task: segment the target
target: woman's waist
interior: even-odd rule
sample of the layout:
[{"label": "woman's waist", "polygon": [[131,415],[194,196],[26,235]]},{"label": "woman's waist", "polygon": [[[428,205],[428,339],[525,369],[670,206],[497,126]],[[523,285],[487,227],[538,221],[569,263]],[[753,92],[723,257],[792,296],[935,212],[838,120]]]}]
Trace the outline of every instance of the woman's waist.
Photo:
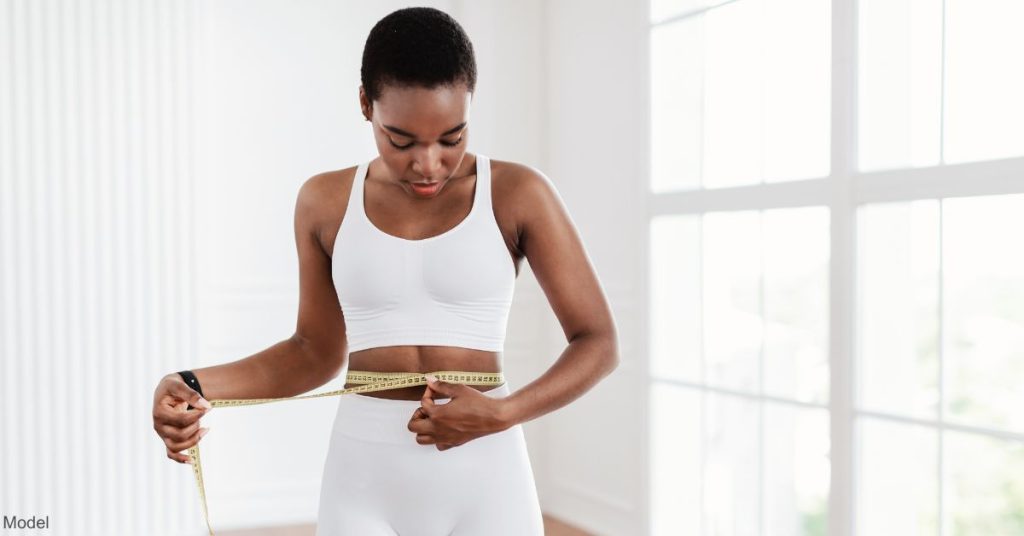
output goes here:
[{"label": "woman's waist", "polygon": [[[377,391],[362,393],[355,393],[348,396],[367,398],[384,399],[394,401],[398,401],[415,402],[417,405],[422,398],[426,388],[425,386],[417,386],[413,387],[399,387],[386,390]],[[470,385],[469,387],[473,388],[483,393],[488,393],[497,388],[499,386],[480,386]],[[355,387],[361,384],[346,383],[345,388]]]},{"label": "woman's waist", "polygon": [[[483,351],[465,348],[445,347],[385,347],[362,350],[349,355],[345,388],[353,387],[372,380],[360,377],[362,372],[386,375],[417,374],[444,371],[454,371],[470,373],[480,373],[488,378],[479,385],[473,384],[476,378],[469,376],[465,377],[465,382],[470,387],[482,392],[488,392],[496,387],[491,377],[502,374],[501,357],[497,352]],[[421,399],[426,388],[423,384],[409,387],[396,387],[384,390],[361,393],[352,396],[380,398],[395,400],[416,401]]]},{"label": "woman's waist", "polygon": [[[350,394],[339,397],[337,412],[334,425],[334,433],[369,441],[415,445],[415,435],[407,427],[416,410],[421,407],[420,397],[413,400],[387,399],[367,396],[360,394]],[[483,393],[485,397],[502,398],[509,396],[512,390],[506,382]],[[447,398],[435,398],[435,404],[441,405],[452,401]],[[425,387],[421,387],[419,393],[421,397]]]},{"label": "woman's waist", "polygon": [[[367,391],[352,393],[351,396],[375,398],[418,403],[424,395],[427,389],[423,376],[431,373],[438,381],[461,384],[485,394],[491,393],[497,388],[505,385],[504,375],[500,372],[476,371],[459,371],[447,369],[409,372],[348,371],[344,385],[346,389],[363,386],[379,386]],[[435,394],[432,399],[446,399]]]}]

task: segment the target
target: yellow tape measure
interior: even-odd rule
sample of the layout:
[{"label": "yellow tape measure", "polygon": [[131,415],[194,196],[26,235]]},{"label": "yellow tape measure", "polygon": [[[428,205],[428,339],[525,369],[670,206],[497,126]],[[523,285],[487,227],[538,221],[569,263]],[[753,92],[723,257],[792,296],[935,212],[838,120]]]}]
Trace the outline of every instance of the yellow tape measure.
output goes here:
[{"label": "yellow tape measure", "polygon": [[[213,407],[249,406],[283,401],[338,396],[347,394],[379,391],[397,388],[427,385],[426,375],[433,375],[440,381],[473,385],[486,385],[499,386],[505,382],[502,372],[494,373],[455,371],[441,371],[429,373],[398,372],[349,371],[346,377],[346,383],[360,384],[350,388],[301,396],[278,398],[208,400]],[[194,474],[198,488],[204,517],[210,536],[214,534],[210,523],[198,443],[188,449]]]}]

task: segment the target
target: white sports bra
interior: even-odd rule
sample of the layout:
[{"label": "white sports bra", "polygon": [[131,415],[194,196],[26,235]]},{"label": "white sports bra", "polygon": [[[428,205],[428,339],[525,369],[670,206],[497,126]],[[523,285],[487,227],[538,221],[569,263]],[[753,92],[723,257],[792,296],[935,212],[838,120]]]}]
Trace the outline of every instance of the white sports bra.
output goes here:
[{"label": "white sports bra", "polygon": [[442,234],[418,240],[409,240],[385,233],[370,222],[365,212],[364,187],[369,163],[361,164],[357,169],[346,212],[335,239],[332,261],[332,275],[345,320],[349,352],[378,347],[405,345],[454,346],[489,351],[503,351],[508,315],[513,297],[516,271],[492,210],[490,161],[486,156],[476,155],[477,176],[472,207],[468,216],[455,226]]}]

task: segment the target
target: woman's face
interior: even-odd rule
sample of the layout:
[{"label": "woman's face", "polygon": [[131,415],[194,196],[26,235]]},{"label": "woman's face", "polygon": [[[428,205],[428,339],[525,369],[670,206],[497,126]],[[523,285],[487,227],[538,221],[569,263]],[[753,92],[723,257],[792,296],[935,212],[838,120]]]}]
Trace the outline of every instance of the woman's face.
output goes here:
[{"label": "woman's face", "polygon": [[370,104],[362,87],[360,89],[360,101],[364,116],[370,119],[379,154],[390,175],[398,180],[403,189],[412,192],[411,186],[405,183],[445,181],[454,175],[465,156],[472,95],[463,84],[433,88],[384,86],[379,99]]}]

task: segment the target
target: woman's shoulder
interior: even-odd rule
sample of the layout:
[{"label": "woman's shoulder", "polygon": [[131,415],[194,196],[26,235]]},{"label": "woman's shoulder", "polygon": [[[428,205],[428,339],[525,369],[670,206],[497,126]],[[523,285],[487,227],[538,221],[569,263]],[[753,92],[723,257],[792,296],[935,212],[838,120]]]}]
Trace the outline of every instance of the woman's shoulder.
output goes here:
[{"label": "woman's shoulder", "polygon": [[532,195],[542,194],[541,190],[554,187],[551,180],[541,171],[537,167],[515,161],[494,159],[490,158],[493,189],[501,190],[509,195]]},{"label": "woman's shoulder", "polygon": [[321,172],[306,179],[300,187],[298,194],[298,204],[308,210],[321,211],[330,208],[337,208],[339,199],[346,199],[351,189],[354,176],[358,166],[352,166],[341,169]]},{"label": "woman's shoulder", "polygon": [[[565,221],[566,208],[554,184],[545,174],[535,167],[522,163],[492,159],[492,185],[495,214],[502,228],[515,229],[517,234],[530,229],[540,232],[552,231],[548,226],[559,225],[559,221]],[[522,238],[517,238],[515,242],[519,242]]]},{"label": "woman's shoulder", "polygon": [[310,193],[321,194],[327,193],[332,190],[347,189],[351,187],[352,180],[358,167],[358,165],[335,170],[331,170],[318,173],[306,179],[300,190],[309,190]]},{"label": "woman's shoulder", "polygon": [[296,201],[296,219],[304,221],[320,239],[326,251],[332,251],[327,242],[333,241],[326,235],[331,235],[330,230],[336,228],[344,218],[357,166],[352,166],[346,168],[321,172],[306,179],[299,188]]},{"label": "woman's shoulder", "polygon": [[505,160],[491,159],[492,181],[495,197],[506,199],[514,206],[546,199],[558,198],[558,194],[554,184],[549,177],[537,168],[527,164]]}]

